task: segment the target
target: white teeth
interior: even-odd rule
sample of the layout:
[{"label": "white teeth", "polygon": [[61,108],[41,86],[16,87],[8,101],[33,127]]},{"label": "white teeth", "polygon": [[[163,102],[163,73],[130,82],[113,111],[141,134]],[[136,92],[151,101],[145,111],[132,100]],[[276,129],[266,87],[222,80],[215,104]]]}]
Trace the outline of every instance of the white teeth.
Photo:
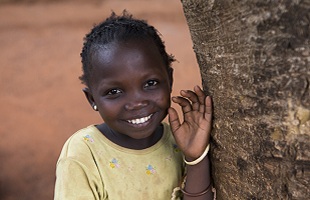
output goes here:
[{"label": "white teeth", "polygon": [[135,124],[139,124],[147,122],[147,121],[151,118],[152,114],[146,117],[140,118],[138,119],[128,120],[129,123]]}]

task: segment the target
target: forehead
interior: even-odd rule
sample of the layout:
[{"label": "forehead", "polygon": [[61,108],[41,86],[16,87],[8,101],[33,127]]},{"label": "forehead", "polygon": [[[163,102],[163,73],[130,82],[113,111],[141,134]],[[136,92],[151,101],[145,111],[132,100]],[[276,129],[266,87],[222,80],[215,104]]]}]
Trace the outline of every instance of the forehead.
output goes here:
[{"label": "forehead", "polygon": [[155,60],[159,62],[164,62],[163,58],[160,53],[159,50],[153,41],[148,39],[130,39],[132,40],[120,41],[115,41],[104,45],[100,45],[96,48],[94,50],[92,58],[92,62],[101,62],[104,64],[112,61],[116,62],[119,61],[123,61],[121,62],[127,61],[127,62],[140,56],[140,57],[144,56],[144,59],[150,59],[154,62]]},{"label": "forehead", "polygon": [[154,42],[150,40],[128,40],[130,41],[116,42],[112,42],[108,44],[101,46],[95,50],[91,60],[93,68],[93,75],[91,79],[98,81],[93,79],[98,78],[98,74],[100,74],[100,78],[117,74],[124,74],[127,70],[154,71],[167,71],[167,66],[165,66],[163,58]]}]

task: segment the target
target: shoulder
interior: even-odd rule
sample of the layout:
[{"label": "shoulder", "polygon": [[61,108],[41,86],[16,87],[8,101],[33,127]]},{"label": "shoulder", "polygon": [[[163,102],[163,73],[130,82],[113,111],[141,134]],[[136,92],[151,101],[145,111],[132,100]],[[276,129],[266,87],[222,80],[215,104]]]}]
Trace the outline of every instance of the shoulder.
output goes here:
[{"label": "shoulder", "polygon": [[62,149],[61,154],[59,159],[64,158],[75,158],[82,157],[83,155],[91,153],[90,150],[90,146],[94,141],[94,139],[92,139],[98,135],[98,129],[93,125],[92,125],[85,128],[79,130],[72,135],[65,143]]},{"label": "shoulder", "polygon": [[79,130],[72,135],[67,141],[69,143],[78,143],[93,142],[93,138],[96,136],[99,131],[94,125],[91,125],[89,126]]}]

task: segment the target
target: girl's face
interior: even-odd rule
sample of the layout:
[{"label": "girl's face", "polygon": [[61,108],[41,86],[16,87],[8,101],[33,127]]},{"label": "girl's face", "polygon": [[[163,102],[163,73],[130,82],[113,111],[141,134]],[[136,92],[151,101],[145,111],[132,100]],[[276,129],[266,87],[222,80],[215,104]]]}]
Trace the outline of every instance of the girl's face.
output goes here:
[{"label": "girl's face", "polygon": [[172,70],[168,70],[164,63],[161,55],[153,42],[148,40],[132,40],[125,42],[114,42],[106,45],[97,51],[92,60],[93,70],[91,75],[91,79],[87,96],[90,103],[97,105],[100,114],[105,123],[114,131],[117,133],[126,135],[134,139],[141,139],[146,138],[152,135],[165,117],[170,106],[170,97],[172,81]]}]

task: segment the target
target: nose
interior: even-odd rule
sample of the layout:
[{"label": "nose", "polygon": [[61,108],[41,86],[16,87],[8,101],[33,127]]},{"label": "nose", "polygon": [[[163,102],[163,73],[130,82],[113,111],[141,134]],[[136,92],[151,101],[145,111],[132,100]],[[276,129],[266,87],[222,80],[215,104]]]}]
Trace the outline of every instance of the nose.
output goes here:
[{"label": "nose", "polygon": [[131,96],[131,97],[127,99],[127,103],[125,105],[125,109],[128,110],[138,110],[142,108],[147,106],[149,103],[149,101],[143,96],[144,95],[136,92],[135,94],[129,96]]},{"label": "nose", "polygon": [[139,102],[131,102],[126,104],[125,107],[127,110],[138,110],[146,106],[147,106],[147,102],[146,101],[143,101]]}]

